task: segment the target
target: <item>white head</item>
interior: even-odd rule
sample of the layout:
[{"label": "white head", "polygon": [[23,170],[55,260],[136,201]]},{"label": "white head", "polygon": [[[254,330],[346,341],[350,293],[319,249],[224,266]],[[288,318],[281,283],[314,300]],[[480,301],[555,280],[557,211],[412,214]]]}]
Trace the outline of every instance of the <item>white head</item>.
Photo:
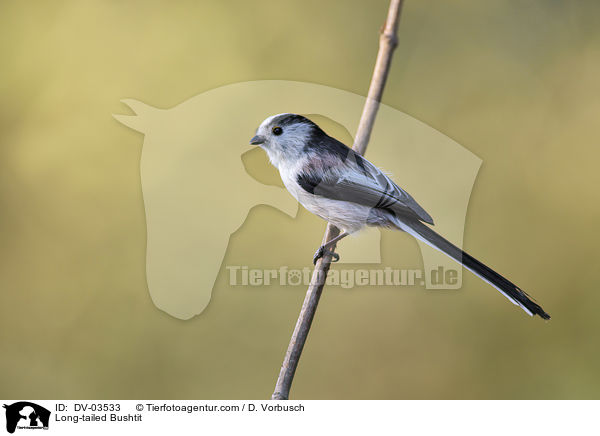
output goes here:
[{"label": "white head", "polygon": [[306,148],[315,134],[322,133],[321,129],[311,121],[303,116],[289,113],[284,113],[271,116],[265,119],[261,124],[256,131],[256,135],[250,140],[250,144],[258,145],[266,151],[272,164],[278,167],[284,162],[291,163],[304,156],[306,152]]},{"label": "white head", "polygon": [[[20,420],[28,420],[27,425],[29,425],[29,421],[31,420],[30,416],[33,414],[36,415],[35,410],[30,406],[25,406],[19,411],[19,415],[21,416]],[[23,425],[22,423],[19,425]]]}]

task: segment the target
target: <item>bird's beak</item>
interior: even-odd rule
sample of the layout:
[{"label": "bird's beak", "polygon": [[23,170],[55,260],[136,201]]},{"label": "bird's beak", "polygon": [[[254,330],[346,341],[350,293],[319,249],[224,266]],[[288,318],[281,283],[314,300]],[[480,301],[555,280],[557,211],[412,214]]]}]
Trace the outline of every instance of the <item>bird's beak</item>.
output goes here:
[{"label": "bird's beak", "polygon": [[265,136],[257,135],[250,140],[250,144],[252,145],[256,145],[263,144],[266,140]]}]

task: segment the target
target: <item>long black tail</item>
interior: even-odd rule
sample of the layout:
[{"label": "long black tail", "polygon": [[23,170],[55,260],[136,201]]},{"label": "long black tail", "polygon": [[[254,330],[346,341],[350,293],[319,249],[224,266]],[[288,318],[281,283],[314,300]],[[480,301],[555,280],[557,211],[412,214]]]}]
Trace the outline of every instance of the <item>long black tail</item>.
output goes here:
[{"label": "long black tail", "polygon": [[434,231],[423,223],[419,221],[411,219],[402,220],[403,225],[401,228],[414,236],[446,254],[461,264],[479,277],[493,286],[497,289],[515,304],[519,306],[531,316],[538,315],[544,319],[550,319],[550,315],[545,312],[540,306],[530,299],[526,293],[514,284],[490,268],[457,247]]}]

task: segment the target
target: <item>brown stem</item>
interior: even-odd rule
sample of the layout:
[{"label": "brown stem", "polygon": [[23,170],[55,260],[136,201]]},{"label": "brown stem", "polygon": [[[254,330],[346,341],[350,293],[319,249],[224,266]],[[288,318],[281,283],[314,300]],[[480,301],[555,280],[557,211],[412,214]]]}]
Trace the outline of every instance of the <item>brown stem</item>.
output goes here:
[{"label": "brown stem", "polygon": [[[403,0],[391,0],[386,21],[381,30],[378,53],[368,93],[354,141],[353,148],[357,153],[364,154],[372,131],[379,105],[390,67],[393,52],[397,44],[397,29]],[[289,344],[272,397],[275,401],[288,399],[291,386],[298,364],[305,343],[312,323],[331,263],[331,255],[326,255],[319,260],[315,266],[310,284]],[[339,235],[339,229],[328,223],[322,243],[322,245]],[[335,251],[335,244],[330,249]]]}]

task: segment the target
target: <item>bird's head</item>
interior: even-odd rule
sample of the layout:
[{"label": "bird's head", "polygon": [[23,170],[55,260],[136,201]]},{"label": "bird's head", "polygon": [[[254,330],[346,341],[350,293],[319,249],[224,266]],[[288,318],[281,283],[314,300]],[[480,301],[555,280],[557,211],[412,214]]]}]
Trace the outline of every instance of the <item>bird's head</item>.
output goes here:
[{"label": "bird's head", "polygon": [[250,144],[254,145],[258,145],[266,151],[272,163],[278,167],[283,163],[291,163],[302,157],[306,154],[307,146],[314,140],[315,136],[323,133],[321,129],[314,123],[307,118],[300,115],[288,113],[269,116],[261,124],[256,131],[256,135],[250,140]]}]

